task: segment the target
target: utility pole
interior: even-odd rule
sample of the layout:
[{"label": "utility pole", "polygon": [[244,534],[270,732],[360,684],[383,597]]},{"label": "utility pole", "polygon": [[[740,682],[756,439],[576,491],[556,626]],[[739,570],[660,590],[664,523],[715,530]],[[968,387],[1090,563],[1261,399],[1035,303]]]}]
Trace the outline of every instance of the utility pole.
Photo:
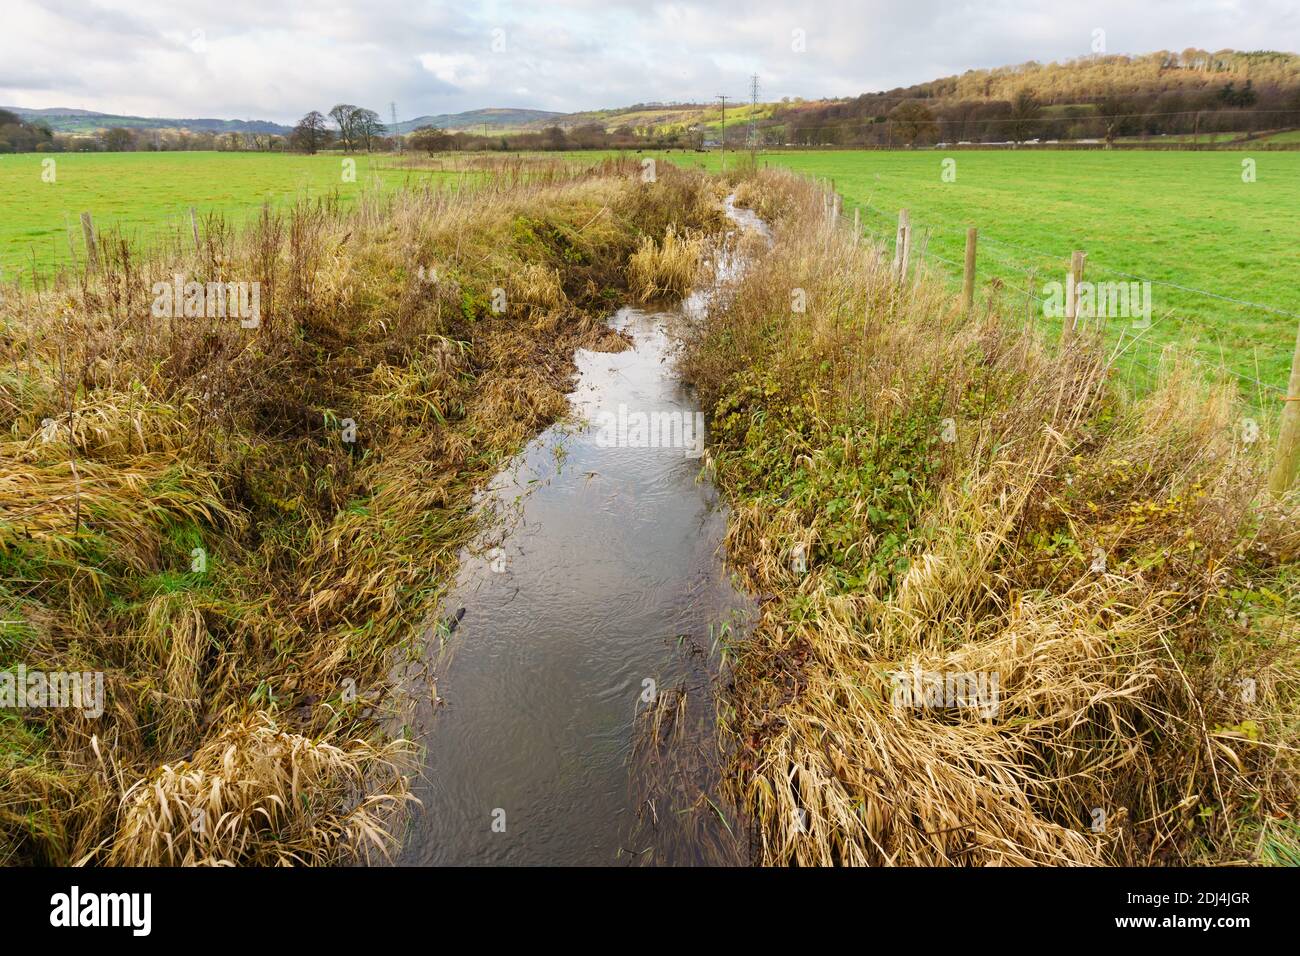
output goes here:
[{"label": "utility pole", "polygon": [[748,137],[752,163],[756,158],[757,142],[756,114],[759,88],[759,75],[754,73],[751,77],[751,112],[749,122]]},{"label": "utility pole", "polygon": [[390,101],[390,114],[392,123],[391,128],[392,133],[396,146],[397,153],[402,153],[402,140],[397,128],[396,108],[395,101]]},{"label": "utility pole", "polygon": [[720,94],[716,97],[721,103],[721,167],[725,172],[725,109],[728,96]]}]

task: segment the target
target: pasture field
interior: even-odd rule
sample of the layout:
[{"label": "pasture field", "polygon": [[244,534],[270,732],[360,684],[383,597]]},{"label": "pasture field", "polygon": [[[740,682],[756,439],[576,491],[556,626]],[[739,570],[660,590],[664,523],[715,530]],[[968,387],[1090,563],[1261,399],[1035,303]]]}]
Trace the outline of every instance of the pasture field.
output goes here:
[{"label": "pasture field", "polygon": [[[172,230],[189,230],[188,210],[192,205],[201,216],[215,211],[235,220],[254,213],[266,199],[278,202],[336,191],[345,203],[378,175],[385,189],[412,178],[419,180],[444,173],[424,171],[413,173],[390,167],[392,156],[356,154],[355,182],[344,181],[340,153],[309,154],[192,152],[57,154],[17,154],[0,156],[0,268],[4,282],[29,278],[34,266],[42,275],[70,259],[70,231],[79,257],[84,256],[79,221],[80,212],[90,211],[101,235],[115,227],[143,246]],[[42,178],[44,159],[55,159],[54,183]]]},{"label": "pasture field", "polygon": [[[843,197],[846,217],[859,208],[863,230],[892,244],[898,208],[911,209],[915,251],[935,271],[958,283],[967,225],[980,229],[979,268],[981,295],[995,277],[1035,321],[1048,322],[1041,299],[1047,283],[1062,280],[1071,249],[1088,252],[1086,279],[1099,282],[1150,279],[1153,326],[1143,332],[1117,320],[1129,367],[1141,375],[1168,343],[1191,345],[1210,365],[1228,367],[1263,406],[1286,384],[1300,310],[1300,292],[1289,279],[1297,262],[1300,154],[1285,152],[1119,152],[964,150],[954,153],[956,180],[942,180],[943,150],[778,152],[760,153],[760,161],[829,180]],[[345,203],[377,176],[384,188],[456,175],[441,158],[424,169],[396,168],[393,157],[357,155],[356,182],[343,181],[340,154],[175,153],[56,154],[56,182],[42,181],[42,154],[0,156],[0,274],[5,282],[48,271],[83,253],[77,215],[90,209],[101,234],[118,227],[140,246],[188,226],[187,208],[237,218],[254,213],[267,198],[276,203],[335,191]],[[719,169],[719,153],[673,152],[664,157],[673,162]],[[1255,160],[1255,182],[1243,182],[1243,159]],[[578,161],[591,162],[609,153],[570,153]]]},{"label": "pasture field", "polygon": [[[1300,291],[1293,280],[1300,250],[1300,154],[1289,152],[1167,152],[918,150],[760,153],[760,164],[785,167],[831,181],[843,198],[847,217],[860,207],[863,230],[893,243],[899,207],[910,209],[914,253],[924,244],[930,266],[959,282],[967,226],[980,229],[978,271],[981,290],[992,276],[999,278],[1045,323],[1042,304],[1024,295],[1031,281],[1038,296],[1049,281],[1062,281],[1072,249],[1088,252],[1085,280],[1126,281],[1131,275],[1151,280],[1152,328],[1140,334],[1130,355],[1135,362],[1154,363],[1159,347],[1174,342],[1193,344],[1204,359],[1270,386],[1267,390],[1245,381],[1246,390],[1276,406],[1272,390],[1286,387],[1300,314]],[[718,169],[720,154],[673,154],[673,160]],[[942,160],[955,159],[956,181],[942,181]],[[1243,182],[1243,159],[1255,160],[1255,182]],[[1277,311],[1243,306],[1226,298],[1256,303]],[[1214,296],[1185,291],[1174,286],[1207,291]],[[728,163],[741,161],[741,154],[727,154]]]}]

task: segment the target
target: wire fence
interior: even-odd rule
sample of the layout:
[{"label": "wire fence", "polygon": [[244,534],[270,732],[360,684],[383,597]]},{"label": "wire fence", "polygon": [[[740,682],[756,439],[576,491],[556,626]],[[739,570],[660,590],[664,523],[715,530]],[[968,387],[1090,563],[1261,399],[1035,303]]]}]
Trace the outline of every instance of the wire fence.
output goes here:
[{"label": "wire fence", "polygon": [[[1124,369],[1133,385],[1140,388],[1152,382],[1171,346],[1187,347],[1187,339],[1208,331],[1217,351],[1198,340],[1197,355],[1209,371],[1226,373],[1239,381],[1254,403],[1262,408],[1287,398],[1285,386],[1292,352],[1287,346],[1300,312],[1179,282],[1127,272],[1087,257],[1084,274],[1088,277],[1099,275],[1147,285],[1143,294],[1148,305],[1155,298],[1147,291],[1154,287],[1174,291],[1164,297],[1160,308],[1142,316],[1096,317],[1081,310],[1076,328],[1085,328],[1093,322],[1105,322],[1105,332],[1115,351],[1115,366]],[[1024,298],[1026,321],[1042,322],[1045,331],[1059,336],[1063,328],[1060,293],[1066,287],[1071,251],[1050,252],[980,230],[977,239],[976,283],[981,295]],[[967,226],[934,215],[923,223],[911,218],[911,234],[921,239],[910,243],[913,265],[960,287],[964,273],[964,261],[942,254],[951,248],[964,251]],[[898,214],[884,211],[867,200],[853,203],[840,213],[843,221],[852,222],[855,207],[858,211],[859,231],[896,253]],[[1242,341],[1244,330],[1215,326],[1212,318],[1220,305],[1255,315],[1275,328],[1278,319],[1289,319],[1286,332],[1274,341]],[[1090,288],[1103,284],[1089,277]],[[1049,294],[1053,282],[1057,295]]]}]

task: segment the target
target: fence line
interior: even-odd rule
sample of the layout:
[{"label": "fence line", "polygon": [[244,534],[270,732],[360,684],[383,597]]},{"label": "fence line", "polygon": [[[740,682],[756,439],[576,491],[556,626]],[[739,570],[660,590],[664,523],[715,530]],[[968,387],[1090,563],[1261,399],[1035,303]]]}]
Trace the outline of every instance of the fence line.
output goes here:
[{"label": "fence line", "polygon": [[[1088,259],[1088,269],[1163,287],[1284,317],[1300,320],[1300,313],[1269,305],[1205,290],[1168,280],[1154,279],[1117,269]],[[1067,271],[1069,254],[1052,253],[989,235],[980,230],[979,241],[1026,253],[1057,264],[1060,271]],[[1039,267],[1031,267],[1010,257],[993,253],[993,260],[1000,269],[1036,281],[1038,276],[1055,272]],[[1253,385],[1269,393],[1286,397],[1286,389],[1229,367],[1221,361],[1217,366],[1242,382]],[[928,246],[923,255],[925,259],[935,259],[956,270],[955,275],[959,282],[965,265],[938,253]],[[1030,297],[1045,303],[1047,298],[1008,282],[1003,278],[1003,287],[1018,296]],[[890,246],[890,233],[876,230],[865,217],[861,221],[865,233]],[[892,223],[892,217],[867,201],[857,204],[859,208],[877,216],[885,223]],[[961,230],[962,235],[967,228],[943,217],[929,217],[932,221]],[[932,241],[936,236],[951,239],[951,234],[930,229],[929,237]],[[1149,369],[1149,365],[1138,363]]]},{"label": "fence line", "polygon": [[[1204,294],[1209,297],[1288,317],[1300,318],[1296,313],[1163,280],[1154,280],[1093,263],[1094,267],[1103,272],[1176,288],[1182,291]],[[1156,375],[1160,369],[1140,359],[1136,343],[1143,343],[1149,348],[1155,346],[1145,336],[1136,336],[1129,339],[1119,354],[1126,357],[1127,362],[1142,368]],[[1286,390],[1220,363],[1217,367],[1243,383],[1278,396],[1286,397]],[[1028,267],[1009,258],[995,257],[999,266],[1008,271],[1023,275],[1032,282],[1043,270]],[[999,246],[1025,251],[1045,259],[1060,261],[1067,258],[989,236],[979,236]],[[1015,296],[1046,302],[1047,298],[1032,291],[1003,281],[1002,289]],[[965,265],[933,251],[927,247],[919,256],[926,260],[934,259],[958,270],[964,271]],[[864,232],[889,247],[890,235],[866,225]],[[889,222],[888,214],[866,202],[859,206]],[[960,281],[957,275],[938,270],[937,274],[950,281]],[[1117,347],[1125,344],[1122,331]]]},{"label": "fence line", "polygon": [[[1294,486],[1300,473],[1300,337],[1298,333],[1287,388],[1282,389],[1228,367],[1222,360],[1217,367],[1243,382],[1282,396],[1283,405],[1277,447],[1268,482],[1269,491],[1281,495]],[[1000,246],[1019,249],[1058,262],[1064,258],[979,234],[974,227],[966,227],[966,258],[963,264],[928,249],[934,230],[926,226],[918,250],[917,281],[928,260],[934,259],[961,271],[963,308],[970,309],[976,271],[977,238],[981,238]],[[1300,314],[1163,280],[1154,280],[1095,264],[1101,272],[1157,284],[1300,320]],[[908,209],[899,212],[894,242],[895,279],[901,284],[906,281],[913,225]],[[1121,328],[1110,365],[1113,369],[1116,359],[1127,354],[1130,371],[1136,365],[1157,376],[1161,370],[1141,360],[1133,347],[1145,337],[1141,334],[1133,336],[1125,347],[1125,329]],[[1078,315],[1075,283],[1066,282],[1062,339],[1064,345],[1081,322],[1095,317]],[[842,198],[834,191],[833,184],[822,182],[824,208],[832,225],[849,225],[843,213]],[[1025,274],[1030,288],[1014,289],[1014,293],[1044,302],[1048,301],[1031,290],[1039,270],[1023,268],[1021,263],[1010,261],[1010,271]],[[888,249],[888,235],[863,224],[859,211],[855,211],[851,227],[856,235],[867,234]],[[1072,255],[1068,275],[1081,283],[1087,255],[1078,249]],[[1143,334],[1156,325],[1149,319],[1149,301],[1144,308],[1146,324],[1138,327]],[[887,214],[871,206],[869,200],[856,207],[873,211],[889,222]],[[1007,288],[1007,283],[995,275],[999,292]],[[1174,313],[1170,309],[1155,322],[1161,321]],[[997,260],[1005,269],[1010,258]],[[946,279],[953,278],[941,270],[937,274]]]},{"label": "fence line", "polygon": [[[1096,261],[1090,258],[1088,264],[1090,269],[1103,271],[1122,277],[1175,289],[1188,293],[1195,294],[1294,319],[1300,320],[1300,313],[1270,305],[1234,297],[1162,279],[1156,279],[1123,271]],[[1070,253],[1052,253],[989,235],[981,229],[980,240],[1052,260],[1068,260]],[[930,220],[951,227],[963,236],[967,227],[942,217],[930,216]],[[861,206],[889,220],[889,215],[866,202]]]},{"label": "fence line", "polygon": [[[1088,264],[1090,268],[1122,277],[1150,283],[1247,307],[1294,319],[1300,320],[1300,313],[1201,289],[1166,280],[1152,278],[1123,271],[1089,259]],[[993,236],[981,231],[979,240],[1025,252],[1047,259],[1058,261],[1068,260],[1070,253],[1052,253],[1015,243]],[[891,215],[873,206],[868,200],[858,204],[858,208],[863,208],[882,217],[886,222],[892,222]],[[930,216],[931,220],[958,229],[963,236],[967,227],[942,217]],[[1029,272],[1021,264],[1013,262],[1008,266],[1016,271]],[[963,268],[963,264],[932,254],[935,258]],[[877,236],[883,235],[873,230],[868,230]],[[1010,260],[1003,260],[1004,264]]]}]

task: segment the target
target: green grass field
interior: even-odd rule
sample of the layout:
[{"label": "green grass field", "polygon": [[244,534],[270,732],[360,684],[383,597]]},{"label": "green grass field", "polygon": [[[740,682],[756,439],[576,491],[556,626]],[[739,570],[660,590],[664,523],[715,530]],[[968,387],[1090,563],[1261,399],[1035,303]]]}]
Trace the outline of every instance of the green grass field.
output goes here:
[{"label": "green grass field", "polygon": [[[334,190],[347,202],[377,176],[385,188],[439,174],[383,168],[389,157],[356,155],[355,182],[344,182],[340,154],[295,155],[224,152],[41,154],[0,155],[0,268],[4,282],[30,277],[34,265],[43,275],[70,258],[69,232],[78,257],[84,255],[78,216],[89,210],[101,235],[115,227],[143,246],[172,229],[189,230],[188,210],[192,205],[200,215],[216,210],[236,220],[255,212],[266,199],[279,203],[300,196],[319,196]],[[44,159],[54,159],[55,182],[46,182],[42,177]]]},{"label": "green grass field", "polygon": [[[1153,324],[1131,352],[1135,361],[1154,362],[1153,350],[1168,342],[1193,343],[1207,361],[1284,389],[1296,339],[1300,291],[1292,280],[1300,251],[1300,153],[1081,151],[925,151],[777,152],[761,154],[760,160],[831,180],[843,197],[847,217],[859,206],[863,228],[892,244],[899,207],[910,208],[916,249],[928,229],[929,263],[957,281],[967,225],[980,228],[979,267],[981,281],[996,275],[1017,292],[1027,288],[1031,269],[1039,295],[1044,282],[1063,279],[1071,249],[1088,252],[1085,279],[1121,281],[1124,273],[1265,305],[1292,315],[1263,311],[1160,284],[1152,285]],[[718,169],[720,154],[672,154],[676,161]],[[941,161],[949,154],[956,162],[956,181],[941,181]],[[1256,182],[1242,182],[1243,159],[1255,159]]]},{"label": "green grass field", "polygon": [[[1156,350],[1168,342],[1192,343],[1207,361],[1279,389],[1285,387],[1300,311],[1300,291],[1290,282],[1300,238],[1300,153],[1239,152],[957,151],[955,182],[941,180],[943,151],[775,152],[760,159],[831,180],[845,199],[845,213],[861,210],[863,230],[892,243],[898,208],[910,208],[917,250],[924,242],[930,267],[956,281],[968,224],[980,228],[980,282],[997,277],[1044,323],[1040,304],[1024,295],[1032,276],[1038,295],[1047,281],[1061,280],[1072,248],[1088,252],[1087,279],[1105,281],[1137,276],[1153,281],[1154,324],[1128,353],[1134,363],[1151,364]],[[81,249],[78,215],[89,209],[101,234],[117,226],[142,246],[176,229],[188,231],[188,207],[238,218],[254,213],[262,203],[337,191],[346,202],[376,176],[386,189],[444,173],[390,169],[388,157],[357,156],[356,182],[343,182],[341,156],[195,152],[0,156],[0,267],[5,281],[22,280],[35,268],[46,273]],[[675,152],[667,159],[717,170],[721,155]],[[1275,313],[1175,288],[1182,286],[1271,307]],[[56,182],[42,181],[44,158],[56,159]],[[1242,182],[1242,160],[1256,162],[1256,182]],[[574,158],[589,162],[603,154],[577,153]]]},{"label": "green grass field", "polygon": [[1189,144],[1219,144],[1228,143],[1242,138],[1244,134],[1237,132],[1224,132],[1220,133],[1184,134],[1169,134],[1149,136],[1133,135],[1116,137],[1116,143],[1148,143],[1160,145],[1188,143]]}]

